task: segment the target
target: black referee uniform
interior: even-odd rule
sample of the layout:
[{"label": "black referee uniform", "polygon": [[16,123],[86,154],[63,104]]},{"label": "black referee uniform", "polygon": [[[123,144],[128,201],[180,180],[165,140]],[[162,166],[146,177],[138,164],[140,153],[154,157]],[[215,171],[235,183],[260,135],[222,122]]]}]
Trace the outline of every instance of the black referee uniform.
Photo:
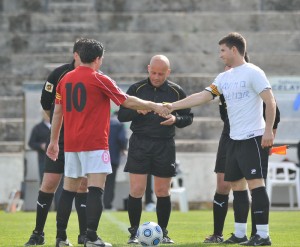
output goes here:
[{"label": "black referee uniform", "polygon": [[[50,122],[52,122],[52,118],[54,110],[55,102],[56,87],[65,74],[73,70],[74,70],[74,61],[69,64],[65,64],[57,68],[51,72],[46,81],[43,88],[41,97],[41,101],[42,108],[46,111],[50,111]],[[55,161],[51,160],[48,156],[46,156],[45,165],[45,173],[51,173],[64,174],[64,131],[63,124],[60,132],[59,143],[59,152],[58,159]],[[47,143],[49,145],[49,139]]]},{"label": "black referee uniform", "polygon": [[[137,174],[151,174],[160,177],[172,177],[176,175],[175,164],[175,143],[174,139],[175,133],[175,127],[182,128],[192,124],[193,116],[190,109],[185,109],[172,112],[172,114],[176,116],[176,120],[175,124],[170,126],[160,125],[161,122],[165,121],[165,118],[161,117],[153,112],[151,112],[145,115],[137,113],[138,112],[121,106],[118,114],[118,118],[120,122],[132,121],[130,128],[133,133],[129,140],[128,159],[124,171]],[[128,89],[127,94],[138,97],[140,99],[152,101],[157,103],[168,102],[174,102],[182,99],[186,97],[186,94],[180,86],[168,80],[165,81],[162,86],[157,88],[153,86],[148,78],[134,84]]]}]

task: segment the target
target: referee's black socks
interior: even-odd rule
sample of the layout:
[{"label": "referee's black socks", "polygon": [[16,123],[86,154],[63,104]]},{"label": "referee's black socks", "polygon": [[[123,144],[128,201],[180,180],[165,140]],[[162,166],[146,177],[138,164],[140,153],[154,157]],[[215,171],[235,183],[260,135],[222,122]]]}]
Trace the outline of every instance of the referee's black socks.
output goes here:
[{"label": "referee's black socks", "polygon": [[34,231],[39,234],[42,234],[50,207],[52,203],[54,195],[54,193],[46,193],[40,190],[38,196],[37,201],[36,220],[36,226]]},{"label": "referee's black socks", "polygon": [[167,197],[157,197],[157,204],[156,208],[158,223],[158,225],[162,227],[163,228],[167,228],[171,212],[171,201],[170,196],[165,196]]},{"label": "referee's black socks", "polygon": [[137,231],[137,229],[139,226],[141,217],[142,209],[142,197],[140,198],[136,198],[129,195],[128,200],[128,206],[127,204],[128,209],[128,213],[131,227],[135,227]]}]

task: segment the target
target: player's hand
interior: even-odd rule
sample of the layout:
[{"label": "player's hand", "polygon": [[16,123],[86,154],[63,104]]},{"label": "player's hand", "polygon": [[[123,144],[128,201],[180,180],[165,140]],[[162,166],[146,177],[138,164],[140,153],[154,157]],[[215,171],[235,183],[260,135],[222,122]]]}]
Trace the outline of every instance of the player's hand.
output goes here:
[{"label": "player's hand", "polygon": [[274,140],[274,136],[272,130],[271,132],[265,131],[262,137],[262,139],[261,144],[262,148],[269,148],[273,146]]},{"label": "player's hand", "polygon": [[158,103],[156,103],[155,112],[160,115],[160,116],[165,117],[171,113],[169,109],[166,106],[166,104]]},{"label": "player's hand", "polygon": [[163,109],[161,113],[158,113],[160,116],[165,118],[173,111],[172,108],[172,104],[170,103],[164,103],[162,104],[163,108]]},{"label": "player's hand", "polygon": [[176,117],[174,115],[170,114],[168,115],[164,118],[168,119],[160,123],[161,125],[165,125],[169,126],[174,124],[176,121]]},{"label": "player's hand", "polygon": [[56,161],[58,157],[59,149],[59,148],[58,144],[55,144],[51,142],[50,143],[48,146],[47,151],[46,153],[49,158],[54,161]]},{"label": "player's hand", "polygon": [[144,115],[148,114],[148,113],[152,111],[150,110],[137,110],[137,113]]}]

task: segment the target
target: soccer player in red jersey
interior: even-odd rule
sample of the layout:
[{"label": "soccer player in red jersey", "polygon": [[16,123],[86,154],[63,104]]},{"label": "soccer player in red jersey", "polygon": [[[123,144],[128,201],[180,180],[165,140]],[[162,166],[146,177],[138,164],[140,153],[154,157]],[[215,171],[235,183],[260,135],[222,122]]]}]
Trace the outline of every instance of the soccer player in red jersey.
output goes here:
[{"label": "soccer player in red jersey", "polygon": [[53,117],[50,143],[47,150],[47,155],[53,160],[57,159],[59,149],[58,142],[60,129],[63,119],[65,128],[65,174],[64,187],[57,210],[57,227],[56,246],[69,246],[66,231],[68,220],[71,212],[73,199],[80,184],[82,177],[87,176],[88,180],[87,213],[87,237],[85,241],[85,247],[98,246],[111,246],[111,244],[104,242],[97,234],[97,230],[102,212],[102,198],[106,176],[112,172],[110,161],[108,139],[109,135],[110,113],[110,99],[117,105],[120,105],[137,110],[152,110],[160,114],[166,114],[166,109],[160,104],[142,100],[133,96],[129,96],[120,90],[112,79],[98,71],[103,61],[103,46],[99,41],[88,39],[85,43],[79,53],[82,65],[65,75],[57,86],[56,103]]}]

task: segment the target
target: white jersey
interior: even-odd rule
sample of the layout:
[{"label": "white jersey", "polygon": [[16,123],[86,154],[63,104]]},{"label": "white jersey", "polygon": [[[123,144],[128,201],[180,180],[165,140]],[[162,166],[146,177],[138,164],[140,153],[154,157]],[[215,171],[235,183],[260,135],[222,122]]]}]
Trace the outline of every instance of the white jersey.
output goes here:
[{"label": "white jersey", "polygon": [[250,63],[246,63],[242,65],[231,69],[218,75],[212,85],[206,89],[216,96],[223,94],[226,101],[228,114],[230,125],[230,138],[234,140],[242,140],[251,138],[256,136],[263,135],[265,127],[265,122],[263,116],[263,102],[259,94],[266,89],[271,89],[270,84],[264,72],[256,66]]}]

